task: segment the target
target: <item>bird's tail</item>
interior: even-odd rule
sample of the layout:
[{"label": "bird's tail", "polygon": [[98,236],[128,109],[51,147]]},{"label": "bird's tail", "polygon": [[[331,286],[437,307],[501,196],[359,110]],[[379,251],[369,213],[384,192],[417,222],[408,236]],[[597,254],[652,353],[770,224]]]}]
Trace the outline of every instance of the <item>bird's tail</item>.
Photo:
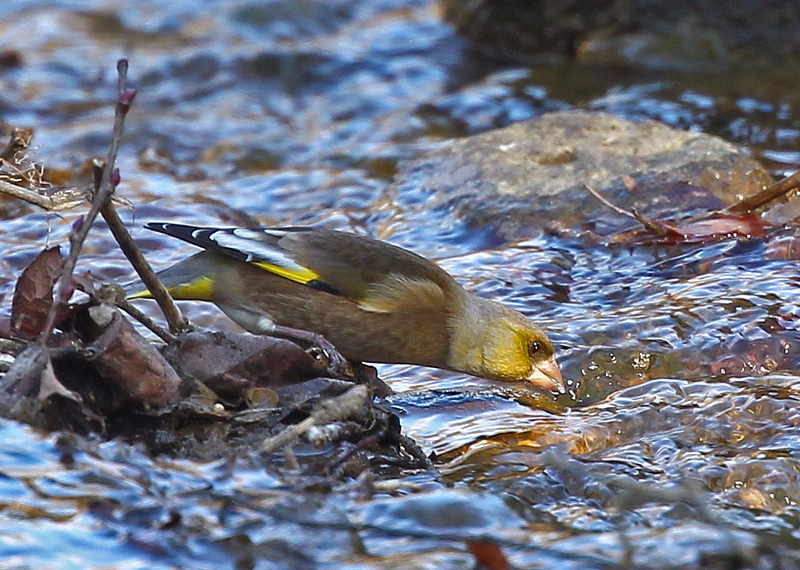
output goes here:
[{"label": "bird's tail", "polygon": [[[192,256],[172,266],[157,273],[162,282],[172,297],[177,300],[195,300],[210,301],[213,293],[214,281],[214,265],[207,252],[203,251]],[[139,279],[123,286],[127,299],[141,299],[152,298],[151,293]]]}]

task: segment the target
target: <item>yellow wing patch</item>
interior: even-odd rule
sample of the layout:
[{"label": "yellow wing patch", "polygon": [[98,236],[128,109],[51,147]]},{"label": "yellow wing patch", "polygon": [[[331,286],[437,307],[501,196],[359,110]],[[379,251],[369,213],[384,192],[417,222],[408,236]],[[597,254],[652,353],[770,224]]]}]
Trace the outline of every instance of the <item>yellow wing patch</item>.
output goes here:
[{"label": "yellow wing patch", "polygon": [[363,298],[356,300],[357,305],[364,311],[379,313],[391,313],[401,308],[405,310],[416,310],[444,306],[444,293],[438,285],[427,279],[415,279],[396,274],[389,274],[385,280],[371,285]]},{"label": "yellow wing patch", "polygon": [[264,270],[269,272],[291,280],[301,284],[307,284],[311,281],[320,279],[319,274],[307,268],[298,265],[298,269],[291,269],[266,262],[250,262],[254,265]]},{"label": "yellow wing patch", "polygon": [[[204,276],[192,282],[171,287],[167,287],[167,290],[174,300],[194,300],[211,301],[214,287],[212,279]],[[140,292],[129,295],[127,299],[149,299],[153,297],[148,289]]]}]

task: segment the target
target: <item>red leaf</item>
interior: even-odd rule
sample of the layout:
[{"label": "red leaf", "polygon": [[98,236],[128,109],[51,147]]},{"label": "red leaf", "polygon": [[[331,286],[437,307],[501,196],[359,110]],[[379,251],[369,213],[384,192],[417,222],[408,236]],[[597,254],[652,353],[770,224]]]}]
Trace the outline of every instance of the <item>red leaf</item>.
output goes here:
[{"label": "red leaf", "polygon": [[494,543],[482,541],[467,541],[466,545],[475,558],[480,567],[490,570],[510,570],[510,565],[499,547]]},{"label": "red leaf", "polygon": [[667,222],[656,220],[652,222],[663,230],[662,234],[654,235],[652,231],[638,230],[617,235],[612,239],[612,243],[621,243],[630,245],[659,244],[671,245],[676,244],[703,243],[719,241],[726,239],[750,239],[763,237],[769,224],[759,216],[752,214],[718,216],[690,222],[680,223]]}]

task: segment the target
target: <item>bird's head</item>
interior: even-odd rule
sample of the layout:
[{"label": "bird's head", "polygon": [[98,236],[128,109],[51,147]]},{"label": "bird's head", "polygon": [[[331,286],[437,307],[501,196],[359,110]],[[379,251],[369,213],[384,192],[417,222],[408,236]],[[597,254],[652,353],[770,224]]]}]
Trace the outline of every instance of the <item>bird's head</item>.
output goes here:
[{"label": "bird's head", "polygon": [[567,389],[556,361],[552,343],[544,331],[519,312],[493,301],[474,297],[474,306],[467,308],[466,319],[454,332],[450,358],[452,368],[488,379],[513,382],[524,381],[553,393],[564,393]]}]

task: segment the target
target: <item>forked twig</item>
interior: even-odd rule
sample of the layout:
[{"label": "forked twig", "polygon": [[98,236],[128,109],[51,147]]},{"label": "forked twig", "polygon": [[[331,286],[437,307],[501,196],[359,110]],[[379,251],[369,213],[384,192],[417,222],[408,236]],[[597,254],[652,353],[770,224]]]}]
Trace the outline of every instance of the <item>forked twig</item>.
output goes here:
[{"label": "forked twig", "polygon": [[659,235],[667,235],[672,233],[669,228],[640,214],[637,210],[633,208],[629,211],[625,210],[609,201],[590,186],[587,184],[583,184],[589,193],[605,205],[621,215],[634,219],[650,230]]},{"label": "forked twig", "polygon": [[[101,213],[116,241],[144,284],[153,296],[164,316],[172,334],[186,329],[188,324],[172,298],[134,241],[110,200],[101,209]],[[169,336],[152,328],[153,321],[145,322],[140,318],[143,314],[122,299],[116,304],[153,331],[160,337],[166,340]],[[93,164],[96,183],[105,170],[100,160],[96,160]]]},{"label": "forked twig", "polygon": [[119,172],[114,168],[123,129],[125,116],[135,95],[135,90],[124,89],[127,73],[127,60],[122,59],[118,63],[120,94],[117,102],[116,113],[111,142],[106,161],[107,167],[104,172],[88,213],[76,221],[73,231],[70,236],[70,250],[64,264],[63,272],[56,285],[55,301],[51,307],[39,338],[46,343],[52,334],[60,305],[68,300],[72,289],[72,277],[76,263],[84,242],[100,210],[110,199],[119,180]]}]

